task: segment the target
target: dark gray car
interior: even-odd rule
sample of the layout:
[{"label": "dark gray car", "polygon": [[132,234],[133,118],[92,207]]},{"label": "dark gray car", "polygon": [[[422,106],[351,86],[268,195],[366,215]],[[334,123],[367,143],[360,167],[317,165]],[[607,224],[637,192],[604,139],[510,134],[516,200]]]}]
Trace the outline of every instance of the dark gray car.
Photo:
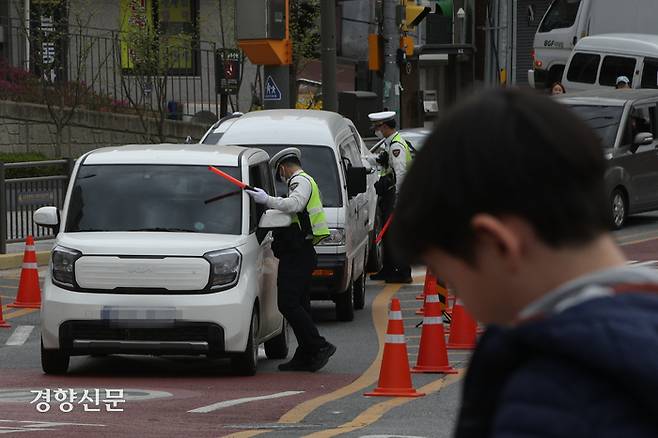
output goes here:
[{"label": "dark gray car", "polygon": [[594,129],[601,139],[604,147],[604,153],[609,165],[605,178],[609,197],[611,218],[614,228],[621,229],[629,215],[658,209],[658,144],[656,138],[658,90],[641,89],[637,90],[613,90],[595,90],[556,97],[558,101],[566,105]]}]

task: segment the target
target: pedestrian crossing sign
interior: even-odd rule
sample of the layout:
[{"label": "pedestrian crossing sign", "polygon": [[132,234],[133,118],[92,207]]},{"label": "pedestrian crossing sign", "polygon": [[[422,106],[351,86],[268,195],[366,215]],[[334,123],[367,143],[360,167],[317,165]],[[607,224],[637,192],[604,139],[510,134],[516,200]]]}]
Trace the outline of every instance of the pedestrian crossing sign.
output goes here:
[{"label": "pedestrian crossing sign", "polygon": [[273,76],[267,76],[265,87],[264,100],[269,101],[280,101],[282,98],[282,94],[280,90],[272,77]]}]

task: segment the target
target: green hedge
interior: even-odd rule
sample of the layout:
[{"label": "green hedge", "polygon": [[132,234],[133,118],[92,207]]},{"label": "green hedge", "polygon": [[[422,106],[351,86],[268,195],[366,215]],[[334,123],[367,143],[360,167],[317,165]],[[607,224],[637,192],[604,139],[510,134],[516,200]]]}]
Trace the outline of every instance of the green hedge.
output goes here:
[{"label": "green hedge", "polygon": [[[25,178],[43,176],[66,175],[67,173],[67,169],[66,165],[50,165],[52,166],[32,167],[28,168],[8,169],[5,170],[5,179]],[[43,154],[36,152],[29,153],[0,153],[0,161],[7,163],[27,162],[36,161],[44,161],[50,159]]]}]

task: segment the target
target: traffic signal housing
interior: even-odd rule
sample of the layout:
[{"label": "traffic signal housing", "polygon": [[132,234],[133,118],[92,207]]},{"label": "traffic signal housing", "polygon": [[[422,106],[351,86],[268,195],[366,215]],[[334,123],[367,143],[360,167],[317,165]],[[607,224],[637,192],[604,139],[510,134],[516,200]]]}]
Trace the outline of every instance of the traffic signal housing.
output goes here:
[{"label": "traffic signal housing", "polygon": [[431,12],[431,8],[425,6],[421,6],[416,4],[415,0],[403,0],[403,11],[402,30],[405,31],[414,28]]}]

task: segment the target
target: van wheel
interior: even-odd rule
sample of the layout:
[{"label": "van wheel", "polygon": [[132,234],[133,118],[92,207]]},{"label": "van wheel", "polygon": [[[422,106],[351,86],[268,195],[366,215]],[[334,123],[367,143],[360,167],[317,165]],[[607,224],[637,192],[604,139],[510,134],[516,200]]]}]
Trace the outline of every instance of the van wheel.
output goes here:
[{"label": "van wheel", "polygon": [[42,340],[41,343],[41,359],[42,369],[45,374],[58,375],[66,374],[70,360],[70,356],[57,349],[44,349]]},{"label": "van wheel", "polygon": [[351,281],[349,284],[348,289],[343,293],[337,296],[336,303],[336,313],[338,321],[352,321],[354,318],[354,285]]},{"label": "van wheel", "polygon": [[355,310],[362,310],[365,306],[366,282],[366,278],[367,274],[366,267],[367,263],[364,261],[364,269],[362,274],[353,284],[353,291],[354,296],[353,301]]},{"label": "van wheel", "polygon": [[287,358],[289,352],[288,339],[289,339],[288,334],[289,326],[286,319],[284,317],[282,320],[282,329],[280,334],[273,338],[265,342],[264,346],[266,355],[268,359],[283,359]]},{"label": "van wheel", "polygon": [[231,366],[234,372],[240,375],[247,376],[251,376],[256,375],[258,359],[258,342],[256,338],[258,332],[259,322],[257,311],[255,308],[252,313],[251,323],[245,352],[239,354],[231,359]]},{"label": "van wheel", "polygon": [[622,228],[625,224],[627,216],[626,201],[626,197],[624,193],[621,189],[617,188],[612,193],[610,198],[611,214],[611,221],[613,229],[617,230]]}]

